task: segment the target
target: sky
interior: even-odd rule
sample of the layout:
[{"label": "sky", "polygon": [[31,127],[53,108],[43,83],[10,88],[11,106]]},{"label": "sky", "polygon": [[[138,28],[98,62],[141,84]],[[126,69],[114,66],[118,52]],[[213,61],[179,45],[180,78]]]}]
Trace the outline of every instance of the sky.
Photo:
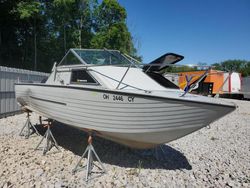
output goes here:
[{"label": "sky", "polygon": [[127,25],[134,39],[135,46],[138,50],[138,54],[143,57],[143,63],[148,63],[167,52],[171,52],[179,54],[185,57],[181,64],[195,64],[202,63],[211,64],[221,62],[225,60],[232,59],[250,60],[250,0],[118,0],[121,6],[125,7],[127,14]]}]

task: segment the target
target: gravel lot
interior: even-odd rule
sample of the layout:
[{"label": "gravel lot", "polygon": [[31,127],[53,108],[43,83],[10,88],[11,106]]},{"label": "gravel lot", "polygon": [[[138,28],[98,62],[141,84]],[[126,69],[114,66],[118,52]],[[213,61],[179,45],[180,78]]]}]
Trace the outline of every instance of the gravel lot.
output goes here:
[{"label": "gravel lot", "polygon": [[[87,141],[87,135],[83,132],[56,122],[52,129],[54,135],[60,147],[61,153],[54,148],[43,157],[42,151],[33,151],[41,138],[34,134],[28,139],[18,136],[19,132],[26,120],[26,114],[21,114],[6,118],[0,119],[0,188],[15,187],[250,187],[250,101],[241,101],[231,100],[239,106],[233,113],[211,124],[210,128],[204,128],[185,137],[162,146],[165,155],[157,150],[150,150],[141,151],[130,149],[115,143],[99,138],[95,138],[93,144],[104,165],[107,170],[107,174],[91,179],[87,184],[85,181],[85,171],[80,171],[73,175],[72,170],[85,149]],[[33,124],[38,123],[38,115],[33,113],[31,119]],[[36,125],[41,134],[45,133],[45,129],[40,125]],[[86,163],[86,158],[82,161]]]}]

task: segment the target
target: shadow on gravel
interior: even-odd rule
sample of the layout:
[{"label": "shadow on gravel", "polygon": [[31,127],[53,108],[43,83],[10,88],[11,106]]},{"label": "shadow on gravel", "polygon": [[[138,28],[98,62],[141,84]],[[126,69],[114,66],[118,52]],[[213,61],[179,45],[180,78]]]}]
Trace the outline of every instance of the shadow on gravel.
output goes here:
[{"label": "shadow on gravel", "polygon": [[[96,151],[102,162],[122,167],[133,168],[156,169],[169,169],[167,170],[184,169],[191,170],[192,168],[187,159],[182,153],[167,145],[163,145],[159,147],[154,149],[150,149],[142,150],[132,149],[105,139],[96,136],[93,140],[93,145]],[[79,156],[81,156],[85,150],[87,146],[87,142],[88,136],[85,132],[58,122],[54,122],[51,129],[54,136],[59,145],[65,149],[70,151]],[[44,136],[46,129],[41,125],[35,125],[40,134]],[[78,160],[76,155],[76,161]]]}]

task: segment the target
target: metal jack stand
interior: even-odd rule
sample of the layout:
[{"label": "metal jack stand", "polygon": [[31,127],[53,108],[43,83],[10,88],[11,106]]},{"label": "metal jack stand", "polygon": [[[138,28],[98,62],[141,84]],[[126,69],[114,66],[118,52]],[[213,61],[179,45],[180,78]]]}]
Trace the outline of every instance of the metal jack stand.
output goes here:
[{"label": "metal jack stand", "polygon": [[45,145],[43,147],[43,155],[45,155],[54,145],[60,152],[60,150],[56,141],[52,133],[50,128],[52,124],[52,121],[50,120],[48,120],[48,124],[43,127],[47,127],[47,131],[45,133],[43,137],[35,149],[36,150],[38,150],[39,147],[42,143],[45,138]]},{"label": "metal jack stand", "polygon": [[31,114],[30,116],[30,111],[27,111],[27,117],[26,115],[27,119],[26,122],[21,130],[19,134],[19,136],[24,136],[27,140],[33,133],[37,133],[35,134],[40,135],[35,126],[31,123],[30,118]]},{"label": "metal jack stand", "polygon": [[[78,170],[78,166],[80,166],[81,168],[80,162],[81,164],[81,160],[85,157],[86,153],[88,157],[87,160],[87,165],[81,167],[83,168],[87,167],[86,178],[86,182],[88,182],[89,178],[90,174],[91,175],[93,167],[94,167],[94,165],[98,168],[102,171],[99,173],[103,174],[101,173],[106,173],[106,170],[100,159],[95,151],[95,150],[92,144],[92,137],[89,133],[88,141],[88,145],[85,151],[78,162],[74,169],[71,171],[74,173]],[[102,166],[100,167],[95,164],[94,164],[93,159],[93,152],[94,154],[94,155],[100,164]]]}]

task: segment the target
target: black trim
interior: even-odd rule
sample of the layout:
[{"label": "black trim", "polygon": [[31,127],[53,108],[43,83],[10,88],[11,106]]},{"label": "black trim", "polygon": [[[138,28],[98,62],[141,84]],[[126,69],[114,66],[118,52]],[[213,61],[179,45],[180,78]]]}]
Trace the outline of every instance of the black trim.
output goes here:
[{"label": "black trim", "polygon": [[163,75],[156,72],[147,72],[148,77],[149,76],[162,86],[166,88],[170,88],[179,89],[179,87],[164,77]]},{"label": "black trim", "polygon": [[37,100],[39,100],[49,102],[57,104],[64,105],[66,106],[66,103],[59,102],[45,99],[34,97],[35,96],[31,96],[29,97]]},{"label": "black trim", "polygon": [[[147,72],[154,71],[160,71],[170,66],[167,65],[172,64],[174,64],[184,59],[184,56],[178,54],[172,53],[167,53],[163,55],[151,62],[143,66],[143,70],[144,72],[147,71]],[[168,56],[173,56],[177,58],[168,64],[164,64],[166,65],[162,67],[162,63],[163,65],[165,58]],[[151,66],[152,64],[156,65],[160,65],[158,66]]]},{"label": "black trim", "polygon": [[15,85],[24,85],[39,86],[48,87],[63,88],[74,89],[83,90],[92,91],[96,91],[100,92],[105,93],[117,94],[118,93],[122,95],[131,96],[131,95],[136,96],[148,98],[155,98],[159,99],[166,100],[166,99],[176,101],[180,101],[180,100],[188,103],[205,104],[215,106],[222,106],[231,108],[235,109],[237,107],[235,106],[228,105],[222,104],[210,103],[206,102],[196,101],[184,100],[185,97],[181,97],[184,99],[179,99],[163,97],[159,96],[151,96],[142,94],[134,93],[127,93],[120,91],[107,90],[95,88],[85,88],[72,86],[66,85],[68,86],[60,85],[53,85],[43,84],[25,83],[26,84],[19,83],[15,83]]},{"label": "black trim", "polygon": [[[89,75],[89,71],[86,69],[72,69],[71,72],[70,78],[70,82],[71,84],[82,85],[96,85],[96,86],[101,84],[90,74]],[[85,82],[87,83],[83,82],[76,82],[72,81],[73,76],[73,72],[75,71],[83,71],[92,79],[93,79],[94,82]]]}]

